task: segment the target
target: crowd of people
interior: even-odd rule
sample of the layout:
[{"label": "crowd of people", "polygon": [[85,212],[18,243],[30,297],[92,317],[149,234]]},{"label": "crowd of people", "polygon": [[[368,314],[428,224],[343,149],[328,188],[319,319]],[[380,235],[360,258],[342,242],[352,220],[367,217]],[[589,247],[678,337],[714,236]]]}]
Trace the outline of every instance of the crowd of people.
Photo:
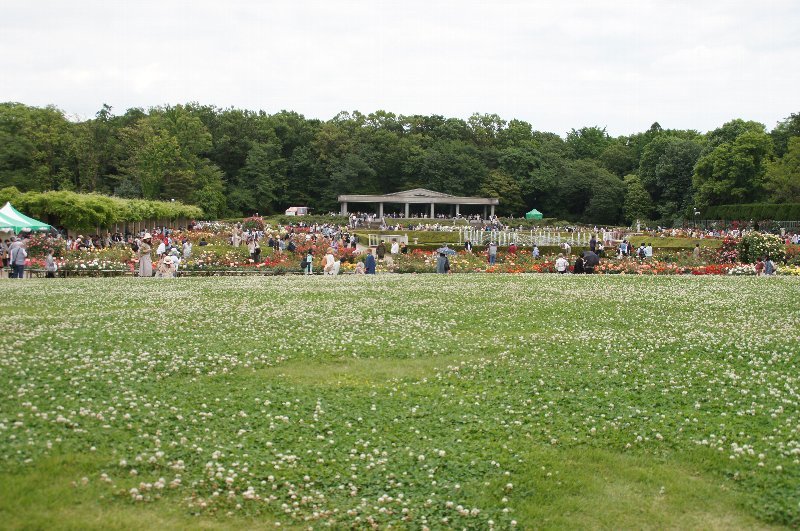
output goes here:
[{"label": "crowd of people", "polygon": [[[375,274],[377,263],[392,264],[394,257],[408,253],[409,247],[403,239],[382,240],[373,249],[360,244],[353,230],[361,220],[370,220],[369,214],[352,214],[347,226],[330,223],[311,223],[301,219],[274,229],[240,223],[228,224],[217,222],[192,223],[187,228],[155,227],[135,233],[108,232],[104,235],[75,236],[64,233],[53,234],[54,246],[71,251],[93,251],[118,247],[131,249],[137,260],[136,270],[141,277],[175,277],[182,262],[191,259],[194,245],[205,246],[208,242],[191,236],[194,231],[215,235],[215,243],[222,234],[225,242],[233,247],[245,246],[252,262],[261,264],[263,247],[271,249],[271,255],[304,253],[298,264],[306,274],[314,274],[315,249],[323,256],[322,274],[338,274],[342,264],[336,259],[344,248],[364,255],[355,268],[355,274]],[[739,237],[754,229],[733,228],[724,230],[662,229],[637,234],[655,238],[636,247],[620,229],[600,227],[579,229],[592,234],[587,250],[573,258],[570,240],[560,243],[561,253],[556,259],[556,271],[561,272],[592,273],[601,259],[612,257],[623,258],[632,257],[643,261],[654,260],[653,241],[665,237]],[[28,258],[25,233],[0,240],[0,250],[4,268],[10,268],[9,277],[22,278]],[[381,227],[388,231],[415,231],[452,232],[458,230],[458,225],[445,223],[417,222],[406,220],[388,226],[383,218]],[[475,227],[482,231],[504,230],[509,233],[528,232],[522,227],[515,228],[504,226],[497,217],[476,220]],[[496,265],[500,246],[497,241],[489,241],[483,248],[489,266]],[[529,253],[535,260],[540,257],[539,247],[533,244],[528,251],[511,242],[505,249],[508,254]],[[757,264],[758,274],[772,274],[776,265],[765,255]],[[436,268],[439,273],[450,271],[448,253],[436,253]],[[43,260],[46,275],[51,277],[58,267],[51,252]],[[783,231],[782,235],[786,244],[800,244],[800,233]],[[563,234],[578,230],[575,226],[547,227],[548,232]],[[692,251],[693,258],[699,263],[701,250],[698,243]],[[464,241],[463,250],[472,254],[474,242]]]},{"label": "crowd of people", "polygon": [[381,217],[373,213],[364,213],[359,212],[349,214],[348,221],[348,228],[370,227],[376,223],[381,230],[409,230],[458,231],[461,226],[456,222],[465,220],[469,222],[471,226],[480,228],[482,230],[504,230],[510,227],[501,222],[500,218],[494,214],[485,219],[481,215],[455,216],[448,216],[442,213],[433,217],[422,214],[415,214],[408,217],[394,213],[388,213]]}]

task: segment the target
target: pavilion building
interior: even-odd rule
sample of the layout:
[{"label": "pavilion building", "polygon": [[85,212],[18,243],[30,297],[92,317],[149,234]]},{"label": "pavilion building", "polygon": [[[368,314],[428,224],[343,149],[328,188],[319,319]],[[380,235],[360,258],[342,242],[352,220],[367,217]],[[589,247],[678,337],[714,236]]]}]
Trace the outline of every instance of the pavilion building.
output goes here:
[{"label": "pavilion building", "polygon": [[495,208],[499,203],[498,198],[466,197],[455,196],[420,188],[381,195],[342,195],[338,196],[341,214],[346,215],[349,211],[349,205],[353,203],[369,203],[378,205],[378,217],[384,218],[384,204],[400,204],[404,205],[405,218],[410,218],[410,205],[426,205],[425,212],[430,218],[434,218],[437,212],[445,211],[449,215],[460,216],[460,207],[464,205],[474,205],[483,206],[483,217],[494,216]]}]

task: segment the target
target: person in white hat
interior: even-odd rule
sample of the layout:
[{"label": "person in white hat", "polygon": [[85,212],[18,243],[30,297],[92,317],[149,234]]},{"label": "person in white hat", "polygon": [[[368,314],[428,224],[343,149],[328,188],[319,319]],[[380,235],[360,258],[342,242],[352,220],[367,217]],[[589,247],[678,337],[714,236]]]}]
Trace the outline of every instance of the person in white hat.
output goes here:
[{"label": "person in white hat", "polygon": [[145,233],[139,246],[138,252],[139,264],[139,277],[146,277],[148,278],[153,276],[151,250],[152,252],[151,241],[152,237],[150,233]]},{"label": "person in white hat", "polygon": [[158,262],[156,274],[156,278],[170,278],[174,275],[172,274],[173,260],[170,255],[166,255],[161,258]]}]

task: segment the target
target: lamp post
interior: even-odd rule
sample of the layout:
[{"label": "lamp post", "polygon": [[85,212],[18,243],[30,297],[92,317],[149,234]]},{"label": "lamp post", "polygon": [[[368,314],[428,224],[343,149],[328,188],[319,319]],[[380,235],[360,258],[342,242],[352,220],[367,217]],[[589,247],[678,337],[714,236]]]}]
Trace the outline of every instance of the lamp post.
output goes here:
[{"label": "lamp post", "polygon": [[697,231],[698,227],[698,216],[700,215],[700,211],[699,210],[695,208],[694,211],[695,228]]}]

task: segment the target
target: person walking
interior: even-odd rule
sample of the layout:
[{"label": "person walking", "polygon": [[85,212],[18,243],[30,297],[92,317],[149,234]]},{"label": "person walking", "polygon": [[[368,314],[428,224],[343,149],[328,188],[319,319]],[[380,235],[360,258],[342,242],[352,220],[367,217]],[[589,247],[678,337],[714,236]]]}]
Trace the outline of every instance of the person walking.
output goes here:
[{"label": "person walking", "polygon": [[380,244],[376,247],[376,252],[378,261],[379,260],[383,260],[386,252],[386,249],[384,240],[381,240]]},{"label": "person walking", "polygon": [[18,238],[16,241],[11,244],[10,255],[10,261],[12,269],[12,274],[11,278],[17,278],[22,279],[24,275],[25,263],[28,256],[24,241]]},{"label": "person walking", "polygon": [[329,246],[323,260],[323,271],[325,275],[334,275],[335,259],[333,252],[333,248]]},{"label": "person walking", "polygon": [[491,265],[495,265],[497,256],[497,250],[498,248],[496,243],[491,241],[488,247],[488,256],[489,264]]},{"label": "person walking", "polygon": [[370,274],[374,275],[376,272],[376,262],[375,258],[372,253],[372,249],[368,247],[367,251],[367,255],[364,262],[365,266],[365,274]]},{"label": "person walking", "polygon": [[182,246],[182,252],[184,260],[189,259],[191,256],[192,252],[192,248],[193,246],[191,241],[187,239],[184,239]]},{"label": "person walking", "polygon": [[231,244],[235,247],[239,247],[241,243],[241,239],[242,233],[241,227],[238,223],[233,226],[231,234]]},{"label": "person walking", "polygon": [[52,250],[48,250],[47,254],[45,258],[45,264],[46,278],[55,278],[55,273],[57,270],[57,266],[54,259]]},{"label": "person walking", "polygon": [[447,274],[449,271],[449,262],[447,257],[444,252],[440,252],[437,258],[437,271],[436,269],[437,274]]},{"label": "person walking", "polygon": [[140,244],[137,252],[139,260],[139,277],[149,278],[153,276],[152,263],[152,258],[151,254],[152,250],[151,243],[152,237],[150,233],[144,233],[141,244]]}]

